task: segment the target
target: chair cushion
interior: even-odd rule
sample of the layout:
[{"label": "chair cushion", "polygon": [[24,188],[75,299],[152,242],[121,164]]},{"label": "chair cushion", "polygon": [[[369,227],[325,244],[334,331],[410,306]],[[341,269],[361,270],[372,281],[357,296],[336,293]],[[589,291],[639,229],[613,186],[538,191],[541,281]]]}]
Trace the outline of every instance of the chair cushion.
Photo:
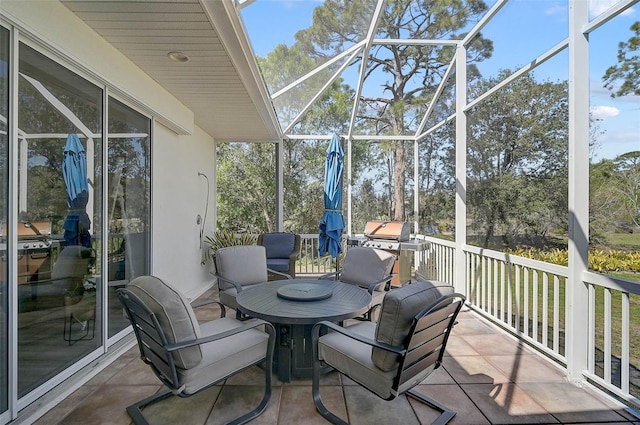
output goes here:
[{"label": "chair cushion", "polygon": [[[188,370],[178,370],[180,383],[185,385],[184,394],[193,394],[212,383],[218,382],[231,374],[258,362],[266,356],[268,341],[268,334],[256,327],[224,339],[201,345],[202,355],[202,360],[197,366]],[[202,336],[205,337],[223,332],[242,326],[249,322],[242,322],[232,318],[222,318],[202,324],[201,328]]]},{"label": "chair cushion", "polygon": [[396,257],[387,251],[363,247],[352,247],[347,252],[340,277],[340,281],[358,285],[367,288],[371,284],[381,280],[391,273]]},{"label": "chair cushion", "polygon": [[[126,287],[142,300],[156,316],[161,327],[169,343],[173,343],[193,340],[200,337],[200,329],[191,305],[181,292],[165,281],[155,276],[143,276],[133,279]],[[187,369],[196,366],[201,360],[202,356],[200,348],[196,346],[187,348],[174,352],[174,360],[178,367]]]},{"label": "chair cushion", "polygon": [[269,259],[268,257],[267,262],[267,267],[273,270],[283,272],[288,272],[289,270],[290,262],[289,258],[273,258]]},{"label": "chair cushion", "polygon": [[[268,281],[265,249],[263,246],[253,245],[238,245],[218,249],[215,254],[216,270],[219,275],[242,285],[249,285]],[[229,289],[234,286],[221,280],[219,284],[221,290]]]},{"label": "chair cushion", "polygon": [[262,244],[266,249],[266,254],[268,259],[277,258],[288,259],[294,250],[295,246],[295,235],[290,233],[279,232],[277,233],[268,233],[262,235]]},{"label": "chair cushion", "polygon": [[60,251],[57,261],[53,265],[51,272],[52,281],[56,286],[68,291],[70,291],[82,285],[84,277],[89,273],[89,266],[92,259],[92,250],[78,245],[72,245],[66,247]]},{"label": "chair cushion", "polygon": [[[371,357],[371,346],[355,340],[336,332],[331,332],[320,337],[318,342],[319,358],[357,382],[369,389],[383,399],[391,399],[391,392],[396,371],[384,371],[376,367]],[[348,327],[348,331],[374,339],[376,324],[371,322],[361,322]]]},{"label": "chair cushion", "polygon": [[[383,300],[375,334],[375,341],[398,347],[402,346],[410,330],[414,317],[430,304],[437,300],[442,296],[454,293],[453,287],[447,283],[435,281],[422,281],[409,284],[400,288],[393,289],[386,294]],[[385,371],[389,371],[397,368],[398,364],[397,356],[389,352],[374,347],[371,354],[372,359],[376,366]]]}]

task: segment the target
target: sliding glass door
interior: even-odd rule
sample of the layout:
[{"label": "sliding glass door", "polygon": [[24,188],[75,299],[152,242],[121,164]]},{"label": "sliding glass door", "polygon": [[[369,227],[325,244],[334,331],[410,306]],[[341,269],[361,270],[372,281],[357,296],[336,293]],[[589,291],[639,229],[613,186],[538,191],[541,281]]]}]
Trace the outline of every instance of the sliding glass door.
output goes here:
[{"label": "sliding glass door", "polygon": [[[8,146],[9,94],[9,31],[0,26],[0,223],[6,223],[8,214],[8,185],[9,161]],[[0,415],[8,410],[8,363],[9,353],[8,334],[9,318],[8,313],[9,309],[8,296],[8,268],[6,238],[2,237],[0,241]]]},{"label": "sliding glass door", "polygon": [[100,265],[100,229],[102,205],[101,177],[95,171],[102,162],[102,144],[103,90],[28,46],[21,44],[19,49],[18,108],[18,214],[17,235],[18,279],[15,283],[18,299],[17,321],[18,325],[18,398],[23,396],[102,345]]},{"label": "sliding glass door", "polygon": [[108,170],[109,174],[108,219],[109,240],[108,263],[108,306],[109,312],[108,337],[112,337],[130,325],[123,313],[122,307],[115,294],[116,289],[124,285],[134,278],[149,273],[150,233],[150,145],[151,120],[119,101],[109,97],[108,120]]}]

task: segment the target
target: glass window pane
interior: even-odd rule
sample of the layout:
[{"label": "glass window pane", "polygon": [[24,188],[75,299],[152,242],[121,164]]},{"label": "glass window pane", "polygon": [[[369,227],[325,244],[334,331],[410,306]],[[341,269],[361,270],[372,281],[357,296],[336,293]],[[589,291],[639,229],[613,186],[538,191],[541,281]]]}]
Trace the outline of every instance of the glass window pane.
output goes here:
[{"label": "glass window pane", "polygon": [[100,244],[99,226],[102,201],[101,184],[95,173],[95,164],[101,164],[102,90],[26,45],[20,45],[18,121],[19,177],[19,212],[17,257],[18,273],[18,396],[23,396],[101,345],[99,272],[101,268],[94,247]]},{"label": "glass window pane", "polygon": [[[8,115],[9,95],[8,67],[9,63],[9,30],[0,27],[0,223],[6,223],[8,212],[8,129],[7,122],[10,118]],[[0,241],[0,357],[0,414],[8,409],[8,304],[7,283],[8,267],[6,247],[6,241],[3,235]]]},{"label": "glass window pane", "polygon": [[134,278],[149,273],[150,253],[150,142],[151,120],[113,98],[109,98],[109,120],[108,149],[109,191],[108,217],[109,235],[108,270],[109,290],[108,294],[109,310],[109,338],[129,325],[128,320],[122,315],[122,308],[115,294],[115,289],[125,284]]}]

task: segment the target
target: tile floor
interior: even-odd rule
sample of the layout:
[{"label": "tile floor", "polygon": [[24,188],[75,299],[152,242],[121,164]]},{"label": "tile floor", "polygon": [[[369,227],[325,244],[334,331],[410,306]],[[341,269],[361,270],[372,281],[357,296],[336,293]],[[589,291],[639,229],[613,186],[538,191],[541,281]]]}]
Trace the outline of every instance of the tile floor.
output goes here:
[{"label": "tile floor", "polygon": [[[640,420],[629,413],[621,406],[603,397],[589,387],[579,388],[567,382],[556,366],[466,308],[461,314],[448,345],[443,367],[437,370],[417,389],[455,410],[457,414],[449,424],[553,424],[557,423],[586,424],[640,424]],[[79,425],[96,424],[129,425],[131,420],[125,409],[130,403],[148,397],[162,388],[150,369],[139,360],[135,346],[51,410],[37,420],[36,425]],[[255,367],[227,380],[223,385],[213,387],[190,398],[170,398],[145,409],[145,414],[152,424],[223,424],[256,406],[261,397],[263,377],[259,368]],[[321,394],[328,408],[355,425],[416,424],[430,424],[438,416],[427,407],[403,396],[391,401],[383,401],[335,371],[322,376]],[[274,376],[273,394],[267,410],[251,424],[328,424],[316,411],[311,397],[311,380],[297,380],[286,384],[278,381]],[[210,320],[216,317],[216,312],[209,308],[198,312],[198,320]]]}]

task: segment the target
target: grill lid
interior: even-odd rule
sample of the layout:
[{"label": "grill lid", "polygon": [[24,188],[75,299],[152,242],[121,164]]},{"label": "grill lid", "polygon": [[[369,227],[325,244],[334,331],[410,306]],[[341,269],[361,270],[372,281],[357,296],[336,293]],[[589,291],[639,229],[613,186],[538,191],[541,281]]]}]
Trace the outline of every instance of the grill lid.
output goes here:
[{"label": "grill lid", "polygon": [[[17,231],[18,233],[18,240],[30,240],[47,239],[51,237],[51,222],[45,221],[36,221],[32,222],[26,221],[22,221],[18,223]],[[7,224],[3,222],[2,231],[2,237],[7,237]]]},{"label": "grill lid", "polygon": [[369,239],[376,239],[395,240],[401,242],[410,240],[410,225],[408,222],[398,221],[385,221],[373,220],[366,223],[364,233],[365,237]]}]

